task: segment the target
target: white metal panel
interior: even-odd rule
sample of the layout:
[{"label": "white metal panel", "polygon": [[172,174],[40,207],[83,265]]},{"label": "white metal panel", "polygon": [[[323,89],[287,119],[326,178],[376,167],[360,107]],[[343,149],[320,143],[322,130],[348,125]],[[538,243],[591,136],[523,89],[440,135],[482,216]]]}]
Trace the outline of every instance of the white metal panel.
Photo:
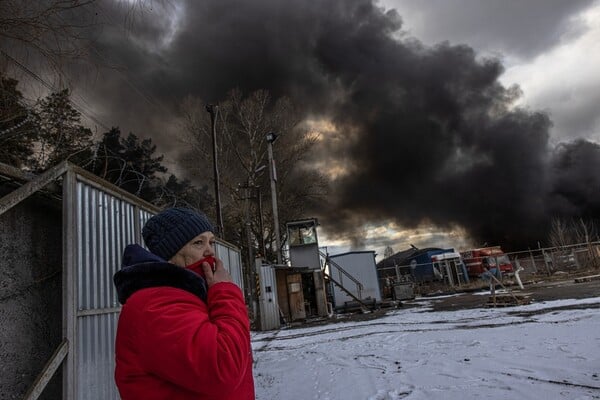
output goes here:
[{"label": "white metal panel", "polygon": [[141,234],[142,228],[145,224],[151,217],[155,215],[155,214],[146,210],[140,208],[139,211],[139,218],[140,224],[138,228],[138,233],[139,237],[137,241],[139,244],[145,247],[145,243],[143,243],[143,240]]},{"label": "white metal panel", "polygon": [[135,228],[135,206],[112,196],[83,182],[77,182],[78,198],[78,210],[76,223],[78,235],[76,260],[78,272],[78,286],[77,311],[118,307],[118,301],[117,294],[112,281],[112,277],[120,267],[122,251],[127,244],[136,242]]},{"label": "white metal panel", "polygon": [[215,246],[216,257],[223,261],[224,265],[229,271],[231,275],[234,282],[244,291],[243,274],[242,272],[241,255],[238,249],[222,241],[217,240]]},{"label": "white metal panel", "polygon": [[[69,203],[77,208],[72,213],[72,221],[67,226],[70,243],[67,247],[75,250],[66,267],[74,272],[73,285],[66,290],[73,296],[66,296],[66,309],[73,309],[75,314],[70,326],[70,361],[72,372],[65,378],[65,397],[69,400],[101,400],[119,399],[118,391],[114,382],[114,344],[120,307],[112,278],[120,267],[123,250],[129,244],[137,243],[142,245],[141,228],[154,213],[116,193],[111,189],[106,189],[99,183],[77,175],[72,194],[68,193]],[[243,289],[241,258],[239,250],[228,243],[217,240],[216,252],[229,269],[235,282]]]},{"label": "white metal panel", "polygon": [[140,218],[145,214],[139,214],[137,206],[104,191],[101,187],[83,180],[78,180],[76,186],[76,199],[77,209],[74,226],[76,241],[73,245],[76,250],[76,312],[74,354],[75,360],[75,395],[77,399],[119,399],[118,393],[114,382],[114,344],[117,322],[120,308],[112,277],[120,267],[123,250],[127,244],[138,242],[140,236],[136,227],[140,227]]},{"label": "white metal panel", "polygon": [[[369,251],[367,252],[353,252],[330,256],[331,259],[345,270],[363,285],[363,287],[360,298],[364,299],[371,298],[378,302],[382,300],[378,280],[374,252]],[[335,304],[337,307],[342,306],[346,302],[350,302],[355,301],[335,285],[333,291]],[[359,298],[359,294],[355,284],[346,278],[343,282],[345,288]],[[335,270],[331,272],[335,275]]]},{"label": "white metal panel", "polygon": [[77,351],[76,328],[77,323],[76,316],[77,292],[77,249],[81,241],[76,224],[79,206],[81,200],[77,187],[75,174],[69,169],[63,178],[63,286],[62,290],[63,310],[63,335],[68,341],[68,352],[63,364],[63,400],[76,400],[75,390],[77,381],[76,370],[76,359]]},{"label": "white metal panel", "polygon": [[114,365],[115,342],[114,338],[118,320],[118,312],[110,312],[108,313],[77,317],[78,342],[77,363],[78,370],[77,393],[77,399],[84,400],[119,399],[118,391],[114,382]]},{"label": "white metal panel", "polygon": [[278,329],[280,326],[279,309],[277,291],[276,274],[275,270],[272,266],[260,264],[260,261],[257,261],[257,270],[259,274],[259,279],[260,293],[259,298],[260,320],[260,326],[261,330],[267,330]]}]

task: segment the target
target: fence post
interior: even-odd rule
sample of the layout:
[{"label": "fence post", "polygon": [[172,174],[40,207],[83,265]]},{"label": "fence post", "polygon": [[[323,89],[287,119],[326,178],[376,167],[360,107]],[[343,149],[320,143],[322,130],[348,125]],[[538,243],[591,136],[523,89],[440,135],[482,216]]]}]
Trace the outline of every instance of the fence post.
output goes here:
[{"label": "fence post", "polygon": [[546,255],[544,249],[540,247],[540,249],[542,252],[542,254],[546,269],[548,276],[551,276],[551,274],[548,263],[546,257]]},{"label": "fence post", "polygon": [[[588,232],[586,226],[586,240],[587,244],[588,254],[587,260],[588,260],[586,267],[589,268],[590,266],[592,267],[596,267],[596,256],[594,251],[593,250]],[[576,263],[578,268],[579,268],[579,263],[577,262],[577,258],[575,258]]]},{"label": "fence post", "polygon": [[536,266],[534,257],[532,252],[530,248],[529,249],[530,257],[532,265],[533,268],[535,273],[537,273],[537,266]]}]

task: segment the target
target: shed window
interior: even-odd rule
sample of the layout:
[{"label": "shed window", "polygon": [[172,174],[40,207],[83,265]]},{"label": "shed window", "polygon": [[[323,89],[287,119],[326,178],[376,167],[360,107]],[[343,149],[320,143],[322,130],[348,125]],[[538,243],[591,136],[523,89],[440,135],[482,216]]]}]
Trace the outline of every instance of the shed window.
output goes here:
[{"label": "shed window", "polygon": [[306,244],[312,244],[317,242],[316,235],[315,226],[311,224],[312,225],[301,225],[289,226],[289,234],[290,246],[294,246]]}]

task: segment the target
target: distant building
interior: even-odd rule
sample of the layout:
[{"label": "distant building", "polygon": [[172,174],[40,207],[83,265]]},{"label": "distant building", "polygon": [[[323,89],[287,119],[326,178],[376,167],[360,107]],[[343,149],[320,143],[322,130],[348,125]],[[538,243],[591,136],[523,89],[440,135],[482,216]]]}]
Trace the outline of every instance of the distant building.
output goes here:
[{"label": "distant building", "polygon": [[419,249],[415,247],[398,252],[387,258],[379,262],[376,266],[378,273],[380,285],[383,289],[391,281],[395,282],[405,280],[411,280],[416,283],[421,283],[439,281],[444,281],[452,286],[463,283],[468,282],[466,270],[460,258],[460,254],[452,248],[432,248],[434,247]]},{"label": "distant building", "polygon": [[329,256],[330,280],[343,284],[344,289],[339,285],[335,284],[332,286],[333,304],[336,309],[341,309],[358,298],[367,303],[372,303],[377,304],[381,302],[381,297],[376,268],[374,251],[352,251],[344,253]]}]

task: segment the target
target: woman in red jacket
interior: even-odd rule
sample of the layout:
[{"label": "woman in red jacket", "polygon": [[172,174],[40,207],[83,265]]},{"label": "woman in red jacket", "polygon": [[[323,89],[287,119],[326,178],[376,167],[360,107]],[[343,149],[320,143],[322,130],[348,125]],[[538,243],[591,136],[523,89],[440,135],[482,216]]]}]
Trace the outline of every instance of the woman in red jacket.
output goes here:
[{"label": "woman in red jacket", "polygon": [[248,400],[255,398],[251,354],[249,322],[241,290],[233,283],[230,275],[220,260],[214,258],[214,229],[205,216],[188,209],[172,207],[149,219],[142,231],[144,241],[150,252],[137,245],[128,245],[124,252],[122,269],[114,275],[114,281],[122,307],[117,330],[115,380],[123,400],[193,399]]}]

